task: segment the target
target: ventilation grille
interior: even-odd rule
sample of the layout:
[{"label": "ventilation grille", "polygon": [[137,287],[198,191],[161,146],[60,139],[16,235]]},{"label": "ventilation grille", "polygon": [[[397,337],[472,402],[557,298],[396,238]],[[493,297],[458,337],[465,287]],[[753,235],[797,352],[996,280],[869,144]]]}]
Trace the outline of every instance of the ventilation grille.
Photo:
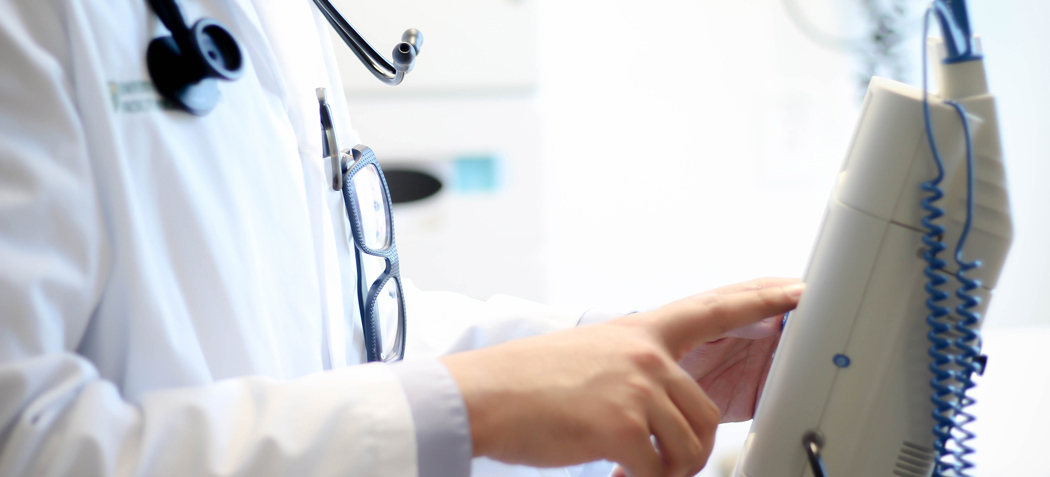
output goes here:
[{"label": "ventilation grille", "polygon": [[928,477],[933,469],[936,459],[936,455],[935,451],[927,447],[905,441],[901,449],[893,474],[902,477]]}]

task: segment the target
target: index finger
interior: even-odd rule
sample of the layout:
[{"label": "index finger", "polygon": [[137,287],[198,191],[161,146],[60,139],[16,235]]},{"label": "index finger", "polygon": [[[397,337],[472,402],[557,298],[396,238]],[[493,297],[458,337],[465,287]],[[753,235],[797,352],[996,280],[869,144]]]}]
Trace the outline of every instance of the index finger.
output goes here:
[{"label": "index finger", "polygon": [[747,281],[736,283],[717,288],[700,293],[700,295],[722,294],[726,294],[772,287],[783,287],[794,284],[801,283],[801,279],[790,277],[763,277]]},{"label": "index finger", "polygon": [[694,347],[723,335],[727,332],[794,309],[805,287],[804,283],[794,283],[782,286],[770,286],[717,294],[703,294],[677,301],[655,310],[654,324],[658,337],[662,339],[676,361]]}]

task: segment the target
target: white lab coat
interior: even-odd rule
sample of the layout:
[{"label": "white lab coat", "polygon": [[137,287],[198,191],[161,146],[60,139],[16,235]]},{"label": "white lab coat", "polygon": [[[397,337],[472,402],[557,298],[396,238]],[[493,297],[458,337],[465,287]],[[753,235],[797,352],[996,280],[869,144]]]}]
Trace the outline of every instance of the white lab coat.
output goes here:
[{"label": "white lab coat", "polygon": [[[418,475],[413,423],[404,392],[387,365],[362,365],[362,340],[354,290],[354,269],[341,197],[328,188],[314,88],[327,87],[344,147],[355,144],[325,22],[307,0],[181,0],[188,22],[208,15],[227,25],[240,40],[247,61],[242,79],[220,85],[223,100],[204,118],[162,108],[150,86],[144,55],[150,39],[168,34],[144,0],[0,0],[0,475]],[[574,326],[580,315],[504,297],[482,302],[447,293],[423,293],[408,286],[408,359],[430,359],[440,354]]]}]

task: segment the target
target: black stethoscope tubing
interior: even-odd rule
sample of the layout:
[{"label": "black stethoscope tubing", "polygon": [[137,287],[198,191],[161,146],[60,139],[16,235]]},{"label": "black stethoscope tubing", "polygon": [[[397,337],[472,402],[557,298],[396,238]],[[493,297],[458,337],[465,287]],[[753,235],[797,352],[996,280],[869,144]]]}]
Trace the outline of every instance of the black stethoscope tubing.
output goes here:
[{"label": "black stethoscope tubing", "polygon": [[406,31],[402,37],[402,42],[395,46],[393,53],[394,62],[388,61],[374,49],[338,11],[329,0],[314,0],[315,4],[333,28],[358,58],[374,76],[384,83],[391,85],[397,85],[402,81],[405,74],[412,69],[414,58],[419,52],[422,42],[422,35],[418,30],[412,29]]}]

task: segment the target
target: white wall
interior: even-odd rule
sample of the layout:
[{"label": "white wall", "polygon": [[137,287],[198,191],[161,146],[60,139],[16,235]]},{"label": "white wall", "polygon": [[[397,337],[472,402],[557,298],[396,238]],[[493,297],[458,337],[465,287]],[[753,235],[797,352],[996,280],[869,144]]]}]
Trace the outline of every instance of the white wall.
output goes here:
[{"label": "white wall", "polygon": [[548,176],[547,204],[550,300],[557,302],[595,303],[626,310],[652,307],[672,299],[731,282],[767,275],[800,276],[834,176],[847,145],[857,104],[849,58],[822,49],[802,37],[787,21],[776,0],[717,2],[658,0],[646,2],[612,1],[545,2],[541,7],[540,100],[544,132],[544,159]]}]

